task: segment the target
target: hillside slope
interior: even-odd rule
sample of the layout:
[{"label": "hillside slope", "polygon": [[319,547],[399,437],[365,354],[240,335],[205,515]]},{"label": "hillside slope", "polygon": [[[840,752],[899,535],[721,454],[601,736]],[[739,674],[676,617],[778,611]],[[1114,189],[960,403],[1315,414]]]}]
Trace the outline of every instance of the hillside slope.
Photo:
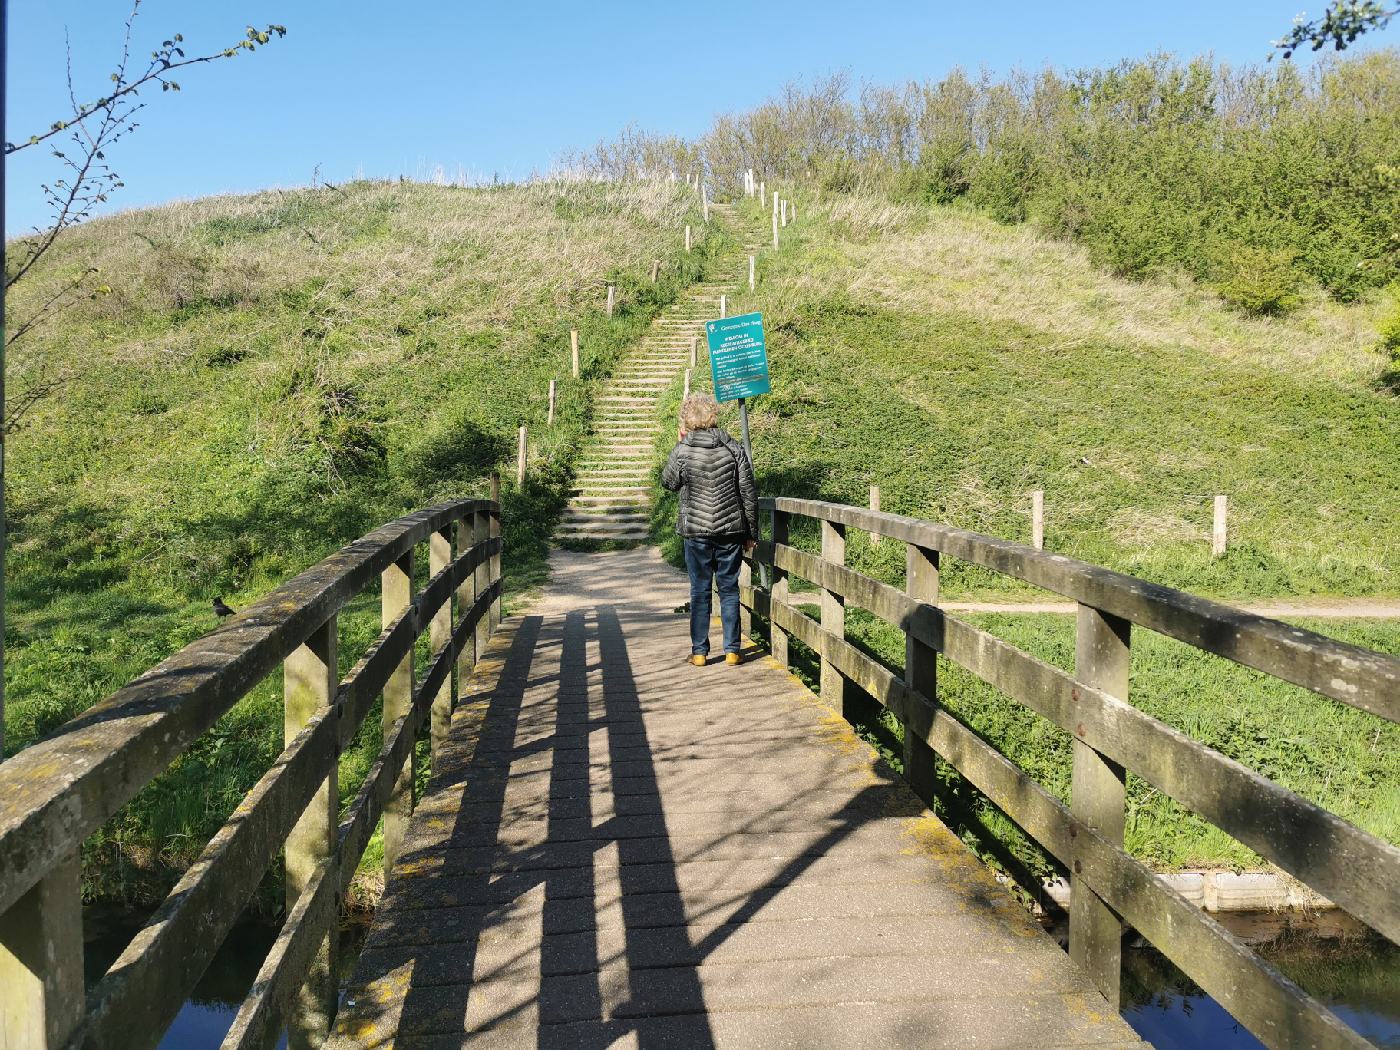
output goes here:
[{"label": "hillside slope", "polygon": [[[1400,553],[1392,538],[1400,514],[1400,402],[1380,384],[1387,360],[1376,348],[1380,304],[1341,306],[1319,298],[1286,320],[1249,319],[1190,283],[1124,282],[1091,267],[1083,250],[958,210],[904,207],[864,198],[837,197],[803,210],[804,221],[788,229],[785,249],[767,263],[757,295],[737,308],[765,311],[775,391],[755,405],[755,455],[771,489],[863,504],[871,484],[881,485],[884,508],[1014,539],[1028,539],[1032,489],[1045,490],[1046,547],[1168,584],[1234,598],[1319,594],[1393,594],[1400,590]],[[1230,551],[1221,559],[1210,558],[1211,501],[1218,492],[1230,498]],[[1006,585],[956,568],[944,579],[954,592]],[[894,567],[897,550],[871,552]]]},{"label": "hillside slope", "polygon": [[[14,752],[215,625],[209,601],[218,594],[237,607],[385,520],[441,499],[485,493],[489,472],[514,460],[517,425],[531,425],[530,481],[520,493],[508,468],[504,490],[507,592],[516,594],[541,580],[550,528],[567,498],[573,458],[589,422],[593,394],[617,355],[679,291],[699,278],[723,239],[716,234],[684,252],[682,225],[703,229],[692,195],[668,183],[543,183],[475,189],[368,181],[344,186],[201,200],[99,220],[72,232],[11,301],[11,322],[29,315],[63,279],[95,265],[104,290],[38,332],[12,360],[12,393],[37,380],[60,379],[59,389],[35,404],[11,439],[7,478],[12,547],[8,578],[8,741]],[[164,869],[199,844],[282,746],[278,682],[256,691],[90,846],[100,852],[124,836],[127,854]],[[346,659],[377,632],[377,609],[364,604],[341,618]],[[569,378],[569,328],[580,329],[584,375]],[[368,750],[346,755],[341,786],[352,791]],[[554,427],[545,426],[549,380],[559,380],[559,409]],[[617,283],[618,310],[605,317],[605,284]]]},{"label": "hillside slope", "polygon": [[[1394,523],[1400,519],[1400,405],[1381,380],[1388,360],[1375,348],[1380,303],[1342,306],[1319,297],[1284,321],[1245,318],[1193,283],[1119,281],[1091,264],[1085,250],[958,209],[894,206],[877,199],[836,195],[799,201],[800,222],[785,227],[781,251],[761,255],[757,293],[738,296],[734,310],[764,313],[774,391],[752,403],[753,442],[761,492],[865,504],[871,483],[881,485],[883,508],[1028,543],[1032,489],[1045,489],[1047,548],[1167,584],[1232,599],[1317,594],[1393,594],[1400,590]],[[1392,843],[1400,838],[1400,727],[1140,629],[1134,632],[1131,700],[1146,711]],[[1068,735],[960,668],[940,660],[938,699],[1055,795],[1069,798]],[[1126,842],[1133,853],[1161,867],[1262,866],[1262,858],[1130,775]],[[970,786],[940,763],[945,788],[938,811],[996,862],[1049,875],[1056,867]],[[977,624],[1065,671],[1074,668],[1073,618],[980,614]],[[851,530],[845,551],[851,565],[897,585],[904,583],[904,547]],[[941,568],[943,597],[1007,597],[1017,582],[947,558]],[[851,607],[847,630],[898,672],[905,656],[903,633]],[[1304,625],[1377,650],[1400,653],[1400,624],[1331,621]],[[1216,492],[1231,497],[1231,549],[1220,560],[1210,557],[1211,499]],[[860,729],[899,767],[901,727],[886,715]],[[674,559],[674,499],[653,514],[655,533]],[[794,544],[814,551],[820,541],[811,527],[794,529]],[[813,655],[794,645],[798,673],[816,674]],[[795,600],[815,606],[815,595],[798,580]],[[767,221],[744,204],[751,229]],[[731,405],[721,425],[737,428]]]}]

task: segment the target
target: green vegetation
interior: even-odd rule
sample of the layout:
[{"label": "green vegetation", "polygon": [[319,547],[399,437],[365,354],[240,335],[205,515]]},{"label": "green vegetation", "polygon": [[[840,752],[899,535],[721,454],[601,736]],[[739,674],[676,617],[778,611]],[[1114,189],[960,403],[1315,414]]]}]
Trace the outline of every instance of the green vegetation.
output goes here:
[{"label": "green vegetation", "polygon": [[[1246,317],[1196,285],[1168,279],[1128,282],[1097,268],[1086,250],[946,206],[894,204],[885,196],[808,194],[798,188],[801,223],[786,230],[783,251],[764,260],[757,294],[739,297],[735,311],[763,310],[775,386],[753,405],[753,436],[761,491],[864,505],[870,484],[880,484],[884,509],[1028,542],[1031,490],[1045,488],[1049,548],[1173,586],[1232,599],[1289,596],[1395,594],[1400,566],[1386,525],[1400,517],[1400,474],[1393,459],[1400,407],[1378,381],[1389,363],[1374,339],[1384,303],[1344,305],[1315,298],[1286,318]],[[1143,709],[1393,843],[1400,840],[1400,728],[1143,630],[1135,633],[1132,698]],[[1059,798],[1068,795],[1069,743],[1063,732],[944,661],[939,686],[946,705]],[[1259,865],[1257,855],[1130,776],[1128,848],[1155,866]],[[1046,874],[1052,866],[1000,813],[945,767],[944,813],[988,856],[1014,872]],[[1044,660],[1073,669],[1073,618],[1001,615],[969,618]],[[951,559],[941,572],[945,597],[1048,597],[1006,578]],[[846,548],[851,565],[888,582],[903,584],[903,545],[873,544],[853,529]],[[852,608],[849,634],[890,666],[903,667],[903,635]],[[1307,626],[1380,651],[1400,653],[1400,625],[1326,622]],[[1220,560],[1210,555],[1211,496],[1218,491],[1231,495],[1231,550]],[[877,718],[863,729],[898,767],[899,727]],[[672,503],[656,514],[657,535],[672,555]],[[795,543],[816,551],[815,528],[796,529]],[[747,203],[749,222],[764,219]]]},{"label": "green vegetation", "polygon": [[[11,441],[8,478],[13,549],[8,584],[10,750],[20,749],[214,626],[213,595],[239,607],[386,519],[444,499],[485,494],[489,473],[514,458],[516,426],[531,425],[530,481],[521,493],[508,467],[504,484],[507,604],[544,579],[548,536],[567,495],[572,459],[588,423],[592,388],[659,309],[702,272],[720,237],[685,255],[676,230],[691,221],[692,199],[670,185],[569,182],[475,189],[379,182],[204,200],[95,221],[67,234],[9,304],[22,317],[71,273],[96,265],[111,292],[83,302],[34,335],[14,369],[20,388],[58,379],[62,386],[34,404]],[[261,685],[89,844],[90,893],[145,896],[188,862],[281,747],[280,682]],[[343,615],[341,653],[347,668],[378,631],[377,597]],[[348,799],[377,749],[378,715],[373,713],[358,746],[342,758],[341,790]],[[585,376],[569,379],[569,327],[580,330]],[[544,427],[549,379],[560,379],[557,424]],[[619,308],[611,321],[601,313],[605,282],[617,283]],[[653,258],[663,260],[659,283],[649,282]]]},{"label": "green vegetation", "polygon": [[856,97],[839,75],[806,89],[792,84],[779,97],[742,115],[722,117],[693,144],[629,133],[592,156],[599,170],[622,174],[636,166],[706,166],[719,185],[734,189],[744,167],[820,191],[883,192],[903,202],[963,203],[1007,224],[1029,221],[1086,245],[1095,263],[1133,279],[1181,272],[1206,282],[1244,313],[1266,315],[1288,312],[1322,290],[1349,302],[1400,277],[1400,168],[1400,53],[1393,49],[1326,60],[1305,73],[1289,62],[1237,69],[1203,58],[1185,63],[1161,54],[1103,69],[972,78],[957,69],[942,80],[887,87],[865,84]]}]

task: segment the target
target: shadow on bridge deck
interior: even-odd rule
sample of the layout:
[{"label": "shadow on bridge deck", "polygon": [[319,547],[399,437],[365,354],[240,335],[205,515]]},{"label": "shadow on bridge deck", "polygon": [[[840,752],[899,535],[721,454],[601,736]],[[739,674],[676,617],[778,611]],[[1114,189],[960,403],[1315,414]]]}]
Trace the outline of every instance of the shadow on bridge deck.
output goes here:
[{"label": "shadow on bridge deck", "polygon": [[556,556],[554,584],[533,615],[506,621],[454,718],[452,735],[412,827],[336,1025],[335,1047],[918,1047],[1140,1046],[1129,1028],[971,854],[925,810],[840,719],[770,661],[697,669],[686,665],[687,627],[671,610],[685,600],[686,582],[650,550]]}]

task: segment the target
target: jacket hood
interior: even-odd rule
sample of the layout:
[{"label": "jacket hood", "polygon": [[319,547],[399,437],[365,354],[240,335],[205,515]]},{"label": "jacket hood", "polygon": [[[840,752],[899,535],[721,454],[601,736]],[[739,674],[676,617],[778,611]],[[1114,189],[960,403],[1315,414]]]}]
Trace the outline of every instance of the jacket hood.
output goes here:
[{"label": "jacket hood", "polygon": [[726,443],[728,436],[723,430],[716,428],[707,428],[707,429],[690,432],[685,439],[686,444],[694,447],[707,448],[718,447]]}]

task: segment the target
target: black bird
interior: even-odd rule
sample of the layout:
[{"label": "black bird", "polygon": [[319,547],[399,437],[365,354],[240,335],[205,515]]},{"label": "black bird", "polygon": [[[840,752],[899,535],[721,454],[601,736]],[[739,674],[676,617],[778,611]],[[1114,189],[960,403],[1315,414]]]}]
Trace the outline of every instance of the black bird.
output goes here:
[{"label": "black bird", "polygon": [[212,602],[213,610],[218,618],[221,620],[235,614],[235,610],[228,606],[221,597],[215,597]]}]

